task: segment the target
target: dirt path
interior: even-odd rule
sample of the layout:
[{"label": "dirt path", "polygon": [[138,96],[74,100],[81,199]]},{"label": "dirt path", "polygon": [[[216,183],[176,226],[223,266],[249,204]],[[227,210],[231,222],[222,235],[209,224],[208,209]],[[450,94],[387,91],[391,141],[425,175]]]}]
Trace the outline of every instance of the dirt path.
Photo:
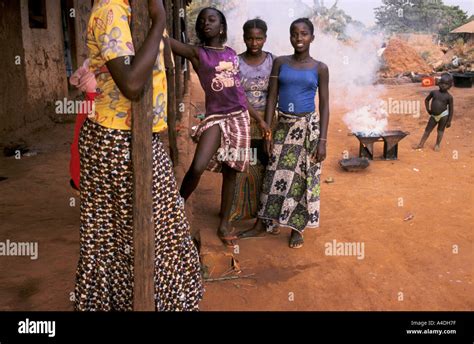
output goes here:
[{"label": "dirt path", "polygon": [[[473,166],[472,126],[474,90],[453,89],[456,111],[453,127],[447,130],[441,153],[431,151],[434,137],[430,137],[426,150],[413,152],[410,147],[420,138],[426,122],[426,114],[420,119],[404,116],[391,118],[390,124],[412,133],[399,144],[399,162],[375,161],[364,173],[343,173],[337,164],[344,150],[356,157],[358,149],[357,139],[347,135],[347,130],[341,119],[344,111],[332,106],[327,160],[324,165],[322,180],[332,176],[336,182],[322,185],[321,228],[306,232],[304,249],[292,250],[287,246],[289,231],[283,230],[281,236],[241,240],[237,257],[243,269],[243,275],[254,274],[254,278],[207,283],[205,297],[202,303],[202,310],[465,310],[474,308],[472,280]],[[78,235],[79,201],[68,187],[68,162],[72,125],[59,125],[47,132],[40,132],[30,138],[34,149],[41,150],[38,155],[19,159],[0,157],[0,175],[9,178],[1,182],[0,215],[0,241],[34,241],[39,243],[39,258],[31,261],[28,257],[0,257],[0,310],[73,310],[70,300],[78,254]],[[218,222],[220,175],[206,173],[194,197],[194,225],[201,229],[204,253],[227,252],[215,235]],[[334,240],[341,242],[357,242],[365,244],[364,258],[325,255],[325,244]],[[387,87],[387,98],[423,100],[428,90],[414,85]],[[194,81],[193,102],[202,108],[202,95]],[[411,221],[403,221],[408,212],[415,216]],[[376,144],[376,156],[381,155],[383,147]],[[235,225],[239,228],[250,226],[248,222]],[[458,245],[458,253],[453,253],[453,245]],[[401,196],[404,206],[398,205]],[[458,158],[452,158],[455,150]]]},{"label": "dirt path", "polygon": [[[339,170],[338,161],[346,149],[352,157],[358,155],[358,142],[355,137],[346,135],[348,131],[341,119],[344,113],[340,108],[332,107],[327,160],[323,167],[322,181],[331,176],[336,182],[322,185],[321,227],[314,231],[307,231],[305,236],[306,244],[302,250],[288,249],[289,230],[283,229],[281,236],[249,239],[239,241],[239,254],[235,254],[242,266],[243,275],[254,274],[255,279],[247,279],[208,283],[202,310],[465,310],[474,308],[472,280],[473,166],[472,126],[474,90],[453,89],[457,116],[452,128],[447,130],[442,150],[439,154],[432,150],[434,135],[423,151],[413,151],[410,147],[419,140],[427,121],[426,114],[420,120],[407,115],[390,118],[390,128],[407,130],[412,134],[400,142],[399,161],[374,161],[367,171],[360,173],[349,173]],[[220,177],[207,172],[197,190],[193,225],[201,227],[205,252],[217,253],[226,250],[214,234],[218,224]],[[364,260],[352,256],[325,256],[325,243],[338,242],[364,242],[365,253]],[[386,97],[403,100],[423,100],[429,90],[413,85],[387,87]],[[203,98],[196,86],[193,95],[195,103]],[[382,156],[382,144],[375,144],[376,156]],[[237,229],[251,226],[251,222],[236,224]],[[411,221],[403,221],[408,213],[415,215]],[[459,254],[453,254],[453,245],[459,245]],[[457,150],[458,160],[453,159],[453,150]],[[400,196],[404,207],[398,207]]]}]

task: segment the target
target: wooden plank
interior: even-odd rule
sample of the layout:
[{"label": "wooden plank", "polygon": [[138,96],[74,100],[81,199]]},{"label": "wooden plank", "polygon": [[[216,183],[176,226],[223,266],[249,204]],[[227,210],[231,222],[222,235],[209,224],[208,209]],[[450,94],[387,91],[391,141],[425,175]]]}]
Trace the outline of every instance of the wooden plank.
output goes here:
[{"label": "wooden plank", "polygon": [[[152,203],[152,86],[150,73],[150,79],[146,84],[140,99],[132,102],[132,145],[133,181],[134,185],[133,200],[134,258],[134,311],[155,311],[154,292],[154,233]],[[133,0],[131,4],[132,10],[132,20],[131,27],[134,46],[136,52],[140,49],[148,33],[150,24],[147,1],[139,0]]]},{"label": "wooden plank", "polygon": [[[189,60],[186,59],[185,62],[186,66],[186,70],[184,76],[184,86],[183,92],[184,94],[189,91],[189,87],[191,76],[191,72],[190,68],[191,68]],[[187,26],[187,11],[184,11],[184,17],[185,27],[184,29],[186,37],[186,42],[183,43],[189,43],[188,32],[189,28]],[[187,1],[185,1],[185,8],[187,5]]]},{"label": "wooden plank", "polygon": [[[167,107],[168,111],[168,132],[170,155],[173,165],[176,166],[179,164],[179,152],[177,147],[176,124],[176,113],[177,109],[176,98],[176,93],[175,89],[176,84],[175,80],[176,76],[175,71],[175,67],[167,69],[168,105]],[[173,24],[175,20],[174,17],[173,5],[171,0],[165,0],[165,5],[167,13],[167,30],[170,37],[174,37],[174,26]],[[175,60],[175,66],[177,61]]]},{"label": "wooden plank", "polygon": [[[182,99],[183,94],[182,93],[182,66],[181,68],[182,61],[182,57],[175,55],[175,83],[176,101],[178,106]],[[178,41],[182,41],[181,31],[180,11],[183,7],[182,6],[182,0],[174,0],[173,13],[174,38],[178,40]]]}]

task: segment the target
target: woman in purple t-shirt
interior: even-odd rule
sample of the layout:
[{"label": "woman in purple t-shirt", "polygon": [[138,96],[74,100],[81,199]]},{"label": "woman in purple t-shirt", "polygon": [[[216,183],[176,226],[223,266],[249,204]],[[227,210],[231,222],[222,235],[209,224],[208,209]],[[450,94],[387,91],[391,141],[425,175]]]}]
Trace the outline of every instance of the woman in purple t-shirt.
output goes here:
[{"label": "woman in purple t-shirt", "polygon": [[221,219],[217,234],[225,245],[232,246],[237,238],[236,234],[232,233],[229,219],[236,176],[236,172],[248,171],[250,146],[250,124],[249,113],[257,122],[263,134],[268,134],[270,130],[265,122],[248,103],[241,83],[239,69],[239,60],[234,50],[224,45],[227,39],[227,24],[226,19],[222,12],[214,8],[204,8],[199,13],[196,23],[196,33],[203,46],[194,46],[171,39],[171,46],[174,53],[190,60],[198,76],[205,93],[206,117],[197,127],[192,136],[194,140],[198,142],[193,161],[183,180],[180,190],[181,195],[186,201],[197,186],[201,176],[206,169],[215,172],[223,172]]}]

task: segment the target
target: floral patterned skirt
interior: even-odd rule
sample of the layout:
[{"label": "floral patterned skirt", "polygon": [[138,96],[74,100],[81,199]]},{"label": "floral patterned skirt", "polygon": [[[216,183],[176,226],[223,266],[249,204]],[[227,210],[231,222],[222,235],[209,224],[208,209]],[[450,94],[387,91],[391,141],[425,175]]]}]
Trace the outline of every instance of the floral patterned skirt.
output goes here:
[{"label": "floral patterned skirt", "polygon": [[289,227],[302,233],[305,228],[319,227],[320,185],[321,163],[316,163],[311,159],[311,155],[316,149],[319,139],[319,115],[315,112],[301,116],[279,112],[278,124],[273,133],[274,148],[266,168],[260,200],[258,217],[265,220],[270,220],[278,226]]},{"label": "floral patterned skirt", "polygon": [[[80,149],[81,178],[80,255],[76,275],[75,298],[75,309],[81,311],[129,311],[133,309],[133,271],[134,267],[133,232],[133,173],[131,157],[131,131],[108,129],[87,119],[81,130],[79,145]],[[184,209],[184,202],[178,192],[171,162],[157,133],[154,132],[152,141],[153,157],[153,179],[152,192],[155,253],[155,306],[157,311],[190,311],[197,310],[203,293],[198,252],[192,241]]]}]

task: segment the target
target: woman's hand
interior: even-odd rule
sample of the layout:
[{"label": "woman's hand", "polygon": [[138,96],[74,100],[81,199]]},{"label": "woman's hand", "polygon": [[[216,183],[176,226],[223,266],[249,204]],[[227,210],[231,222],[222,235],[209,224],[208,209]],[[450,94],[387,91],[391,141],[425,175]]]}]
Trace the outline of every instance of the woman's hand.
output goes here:
[{"label": "woman's hand", "polygon": [[262,134],[262,136],[265,142],[264,143],[264,147],[265,153],[269,156],[271,155],[273,148],[273,144],[272,131],[271,129],[266,122],[262,119],[257,122],[257,124]]},{"label": "woman's hand", "polygon": [[271,135],[271,130],[267,123],[262,119],[260,119],[257,123],[258,126],[262,134],[262,138],[263,136],[264,138]]},{"label": "woman's hand", "polygon": [[326,158],[326,141],[324,140],[318,142],[316,149],[313,153],[313,159],[317,162],[315,163],[319,163],[325,160]]},{"label": "woman's hand", "polygon": [[271,135],[267,137],[265,137],[264,146],[264,150],[268,157],[269,157],[272,155],[273,149],[273,140]]}]

